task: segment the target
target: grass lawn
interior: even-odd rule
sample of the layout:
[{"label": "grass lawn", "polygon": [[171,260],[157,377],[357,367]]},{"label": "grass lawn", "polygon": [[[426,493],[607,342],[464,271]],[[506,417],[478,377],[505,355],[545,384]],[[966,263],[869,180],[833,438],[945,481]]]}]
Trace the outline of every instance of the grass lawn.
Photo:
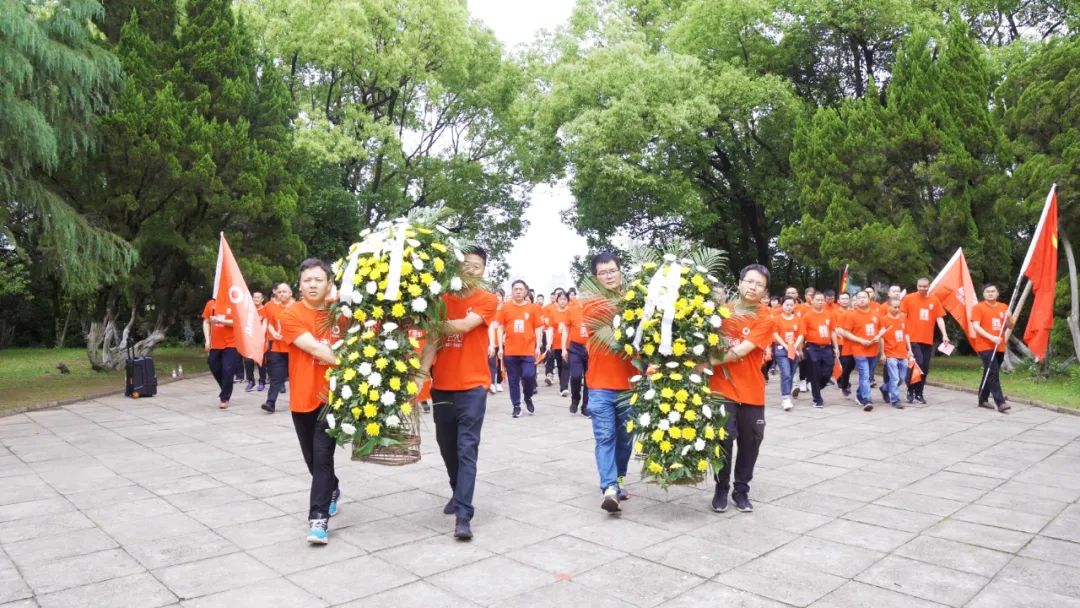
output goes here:
[{"label": "grass lawn", "polygon": [[[94,372],[91,368],[84,349],[74,348],[57,349],[49,348],[17,348],[13,349],[0,349],[0,415],[12,409],[100,394],[114,390],[120,393],[124,388],[124,369],[108,373]],[[169,379],[173,368],[182,365],[186,374],[206,372],[205,352],[200,348],[163,347],[155,350],[153,355],[159,383]],[[56,366],[62,362],[71,370],[71,374],[61,374]]]},{"label": "grass lawn", "polygon": [[[1037,401],[1044,403],[1080,409],[1080,368],[1074,365],[1068,368],[1068,375],[1061,374],[1055,375],[1048,379],[1035,379],[1027,369],[1001,375],[1002,388],[1006,396]],[[930,381],[973,389],[977,389],[982,379],[982,365],[979,358],[972,356],[960,356],[946,357],[938,355],[934,357],[931,368]]]}]

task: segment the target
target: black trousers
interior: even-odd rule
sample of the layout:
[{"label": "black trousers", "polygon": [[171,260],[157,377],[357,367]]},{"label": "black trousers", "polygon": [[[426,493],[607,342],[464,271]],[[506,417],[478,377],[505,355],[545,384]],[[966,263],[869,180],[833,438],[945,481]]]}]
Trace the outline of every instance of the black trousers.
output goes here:
[{"label": "black trousers", "polygon": [[337,446],[333,438],[327,435],[328,424],[325,418],[319,418],[323,408],[319,407],[314,411],[303,413],[292,412],[293,423],[305,462],[312,477],[309,502],[309,519],[319,519],[328,517],[329,506],[333,491],[339,487],[339,481],[335,474],[334,461],[334,453]]},{"label": "black trousers", "polygon": [[267,367],[270,381],[266,403],[273,407],[276,406],[276,400],[284,387],[284,383],[288,380],[288,367],[289,355],[285,352],[275,352],[271,351],[266,354]]},{"label": "black trousers", "polygon": [[558,371],[558,379],[560,392],[567,390],[569,378],[568,375],[568,366],[562,357],[563,351],[560,349],[550,351],[548,358],[549,367],[546,373],[551,374],[556,367]]},{"label": "black trousers", "polygon": [[474,514],[473,498],[475,490],[479,442],[486,409],[487,390],[482,386],[472,389],[461,391],[443,391],[432,388],[433,414],[436,430],[436,438],[447,472],[452,492],[456,515],[470,520]]},{"label": "black trousers", "polygon": [[930,366],[933,350],[933,345],[921,343],[912,342],[911,347],[914,358],[923,373],[923,380],[917,383],[910,383],[911,375],[913,370],[909,371],[908,378],[908,389],[916,395],[923,396],[926,378],[929,376]]},{"label": "black trousers", "polygon": [[978,353],[983,363],[983,375],[986,379],[979,394],[979,403],[986,403],[991,395],[992,395],[996,405],[1003,405],[1006,401],[1001,388],[1000,379],[1000,367],[1004,359],[1004,353],[992,349],[984,351]]},{"label": "black trousers", "polygon": [[810,358],[806,357],[799,361],[798,368],[798,378],[800,382],[804,381],[808,381],[810,373],[810,366],[809,359]]},{"label": "black trousers", "polygon": [[209,351],[208,364],[212,374],[219,387],[219,399],[223,402],[230,401],[233,390],[233,380],[236,367],[240,359],[236,349],[231,347],[224,349],[213,349]]},{"label": "black trousers", "polygon": [[491,380],[492,384],[501,384],[503,381],[502,365],[501,359],[497,356],[493,357],[489,357],[488,360],[489,369],[491,376]]},{"label": "black trousers", "polygon": [[570,342],[568,346],[569,350],[569,370],[571,397],[572,406],[581,405],[587,409],[588,403],[588,388],[584,381],[584,377],[588,369],[589,359],[587,348],[584,344]]},{"label": "black trousers", "polygon": [[737,447],[737,454],[734,458],[734,494],[748,494],[760,446],[763,440],[765,427],[764,407],[724,401],[728,416],[726,423],[727,437],[720,443],[725,455],[724,467],[715,475],[716,484],[726,492],[730,486],[733,465],[732,451],[733,445]]},{"label": "black trousers", "polygon": [[258,368],[258,380],[259,384],[266,384],[266,374],[267,372],[265,362],[266,364],[265,353],[264,356],[264,365],[256,365],[253,359],[245,358],[244,361],[244,367],[246,379],[249,382],[255,382],[255,369]]},{"label": "black trousers", "polygon": [[806,345],[806,358],[809,363],[809,379],[814,403],[823,403],[820,390],[826,386],[831,376],[835,361],[834,350],[832,346],[823,346],[811,343]]},{"label": "black trousers", "polygon": [[843,390],[850,390],[851,388],[850,376],[855,368],[855,360],[853,356],[849,355],[840,355],[841,371],[841,375],[837,382],[837,386]]}]

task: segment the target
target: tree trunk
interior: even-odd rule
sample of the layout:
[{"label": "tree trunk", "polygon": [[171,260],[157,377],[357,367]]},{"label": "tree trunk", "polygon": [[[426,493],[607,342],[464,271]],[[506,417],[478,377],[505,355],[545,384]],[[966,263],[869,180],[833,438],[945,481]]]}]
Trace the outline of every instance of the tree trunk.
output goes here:
[{"label": "tree trunk", "polygon": [[1080,287],[1078,287],[1078,276],[1076,262],[1073,250],[1066,234],[1059,226],[1058,231],[1060,242],[1065,251],[1068,268],[1070,288],[1071,309],[1067,321],[1073,344],[1076,360],[1080,363]]},{"label": "tree trunk", "polygon": [[[130,318],[122,330],[118,330],[114,300],[107,306],[105,316],[102,321],[92,321],[87,336],[87,354],[92,368],[96,371],[111,371],[119,368],[127,359],[129,339],[137,317],[137,305],[133,305]],[[163,318],[159,315],[154,328],[147,337],[132,345],[133,352],[136,357],[148,355],[165,338]]]}]

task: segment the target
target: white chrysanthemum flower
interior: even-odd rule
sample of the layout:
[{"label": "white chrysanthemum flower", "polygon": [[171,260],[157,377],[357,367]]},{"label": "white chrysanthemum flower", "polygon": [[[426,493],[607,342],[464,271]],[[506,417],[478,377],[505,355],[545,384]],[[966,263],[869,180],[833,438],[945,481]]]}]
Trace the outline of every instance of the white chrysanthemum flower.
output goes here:
[{"label": "white chrysanthemum flower", "polygon": [[723,322],[722,318],[718,315],[712,315],[709,319],[710,325],[714,328],[720,328]]},{"label": "white chrysanthemum flower", "polygon": [[353,391],[351,387],[347,384],[341,386],[340,397],[345,400],[351,399],[353,395]]},{"label": "white chrysanthemum flower", "polygon": [[664,254],[663,259],[666,262],[673,262],[677,259],[675,255],[670,253],[668,254]]},{"label": "white chrysanthemum flower", "polygon": [[432,280],[428,287],[432,295],[439,295],[442,291],[442,285],[437,281]]},{"label": "white chrysanthemum flower", "polygon": [[695,356],[702,356],[706,350],[705,346],[701,344],[698,344],[693,347],[692,351]]},{"label": "white chrysanthemum flower", "polygon": [[421,246],[421,242],[417,239],[409,238],[410,239],[406,239],[406,243],[410,246],[414,248],[417,248]]},{"label": "white chrysanthemum flower", "polygon": [[454,249],[455,256],[458,262],[463,262],[464,260],[464,254],[458,249]]},{"label": "white chrysanthemum flower", "polygon": [[642,374],[638,374],[633,376],[628,381],[635,384],[642,380]]},{"label": "white chrysanthemum flower", "polygon": [[342,305],[340,308],[340,314],[345,317],[350,319],[352,316],[352,312],[348,305]]},{"label": "white chrysanthemum flower", "polygon": [[636,334],[635,329],[631,326],[627,326],[625,330],[625,333],[627,337],[632,337]]},{"label": "white chrysanthemum flower", "polygon": [[681,455],[685,457],[691,451],[692,447],[691,445],[685,445],[681,451]]},{"label": "white chrysanthemum flower", "polygon": [[412,265],[415,270],[424,270],[424,264],[423,260],[419,258],[414,256],[411,261]]},{"label": "white chrysanthemum flower", "polygon": [[679,363],[675,361],[671,361],[665,364],[667,368],[671,369],[675,369],[679,367],[680,367],[680,363]]},{"label": "white chrysanthemum flower", "polygon": [[706,442],[700,437],[695,440],[694,447],[695,451],[703,451],[706,446]]},{"label": "white chrysanthemum flower", "polygon": [[639,424],[643,427],[648,427],[651,423],[651,415],[647,412],[640,415],[638,420]]},{"label": "white chrysanthemum flower", "polygon": [[396,397],[392,391],[387,391],[383,393],[380,401],[383,405],[390,406],[394,405]]},{"label": "white chrysanthemum flower", "polygon": [[331,266],[332,272],[336,275],[342,271],[342,259],[334,262]]},{"label": "white chrysanthemum flower", "polygon": [[450,291],[459,291],[462,289],[463,285],[462,281],[460,277],[454,276],[450,281]]},{"label": "white chrysanthemum flower", "polygon": [[372,319],[368,319],[364,324],[365,328],[371,328],[375,326],[378,322],[378,321]]},{"label": "white chrysanthemum flower", "polygon": [[682,418],[681,414],[675,410],[671,410],[668,415],[668,420],[673,424],[678,423]]},{"label": "white chrysanthemum flower", "polygon": [[620,315],[613,315],[612,325],[614,328],[618,328],[621,324],[622,318]]},{"label": "white chrysanthemum flower", "polygon": [[414,312],[422,312],[426,311],[427,307],[427,301],[422,298],[416,298],[411,302],[411,307]]},{"label": "white chrysanthemum flower", "polygon": [[384,324],[382,329],[384,334],[389,333],[395,330],[399,327],[397,323],[389,322]]},{"label": "white chrysanthemum flower", "polygon": [[395,340],[391,339],[387,339],[384,343],[385,348],[389,351],[393,351],[398,349],[399,343]]},{"label": "white chrysanthemum flower", "polygon": [[711,368],[707,367],[702,370],[703,375],[710,376],[714,375],[714,371]]},{"label": "white chrysanthemum flower", "polygon": [[332,375],[329,381],[329,390],[332,394],[336,389],[337,381],[337,377]]},{"label": "white chrysanthemum flower", "polygon": [[377,283],[373,281],[368,281],[365,286],[365,289],[368,294],[374,295],[377,291],[378,287]]},{"label": "white chrysanthemum flower", "polygon": [[355,435],[356,431],[356,427],[349,423],[342,423],[340,426],[342,432],[350,436]]},{"label": "white chrysanthemum flower", "polygon": [[656,393],[655,389],[650,389],[644,394],[644,398],[647,400],[652,400],[656,397]]},{"label": "white chrysanthemum flower", "polygon": [[689,378],[691,382],[700,384],[703,380],[701,376],[697,374],[691,374],[690,373]]},{"label": "white chrysanthemum flower", "polygon": [[638,274],[642,271],[642,266],[638,264],[633,266],[630,269],[631,274]]},{"label": "white chrysanthemum flower", "polygon": [[658,422],[657,429],[664,431],[668,431],[670,428],[670,422],[666,419],[662,419]]},{"label": "white chrysanthemum flower", "polygon": [[344,344],[344,340],[339,340],[336,342],[331,346],[332,350],[337,350],[341,348]]},{"label": "white chrysanthemum flower", "polygon": [[726,416],[726,410],[725,406],[721,403],[719,410],[720,408],[719,415],[722,417]]},{"label": "white chrysanthemum flower", "polygon": [[327,413],[326,420],[329,428],[333,429],[334,427],[335,429],[336,421],[334,415],[331,413]]},{"label": "white chrysanthemum flower", "polygon": [[391,415],[386,418],[385,422],[386,426],[391,427],[398,426],[401,422],[400,418],[395,415]]},{"label": "white chrysanthemum flower", "polygon": [[372,365],[368,362],[364,361],[357,368],[357,372],[364,376],[368,376],[372,371]]},{"label": "white chrysanthemum flower", "polygon": [[704,405],[702,408],[702,413],[706,419],[710,419],[714,416],[711,407],[708,405]]},{"label": "white chrysanthemum flower", "polygon": [[359,331],[361,328],[359,324],[352,324],[347,331],[348,334],[353,334]]},{"label": "white chrysanthemum flower", "polygon": [[381,385],[382,378],[381,374],[377,372],[372,372],[368,378],[369,385],[377,387]]}]

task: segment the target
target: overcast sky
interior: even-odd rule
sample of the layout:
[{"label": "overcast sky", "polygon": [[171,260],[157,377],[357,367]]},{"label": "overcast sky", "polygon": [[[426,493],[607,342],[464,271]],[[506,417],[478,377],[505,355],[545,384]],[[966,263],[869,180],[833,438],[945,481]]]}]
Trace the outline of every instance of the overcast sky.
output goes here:
[{"label": "overcast sky", "polygon": [[[522,278],[539,293],[548,294],[555,287],[569,287],[570,264],[574,256],[586,254],[586,241],[561,221],[561,213],[572,205],[571,195],[564,183],[552,187],[542,185],[534,188],[525,218],[529,226],[511,250],[507,258],[511,279]],[[574,5],[574,0],[552,0],[524,2],[501,0],[467,0],[470,13],[490,27],[508,50],[520,44],[530,42],[541,29],[553,29],[567,21]]]}]

